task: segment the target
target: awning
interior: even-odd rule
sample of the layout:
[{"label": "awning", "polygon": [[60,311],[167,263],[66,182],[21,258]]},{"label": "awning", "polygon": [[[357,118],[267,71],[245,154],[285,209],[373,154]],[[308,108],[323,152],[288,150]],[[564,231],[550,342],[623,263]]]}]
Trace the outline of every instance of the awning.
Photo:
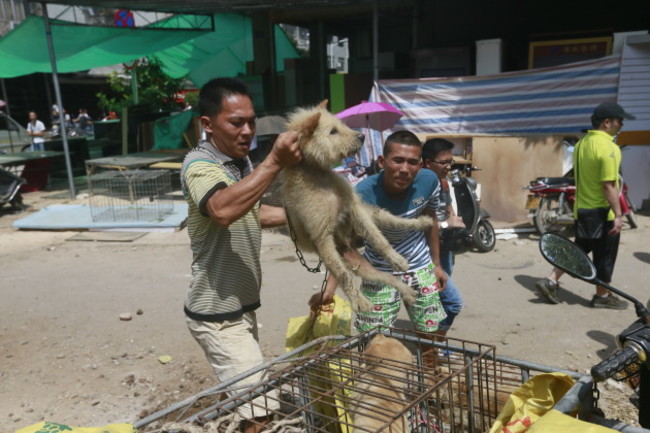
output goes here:
[{"label": "awning", "polygon": [[[178,29],[168,29],[83,26],[57,20],[50,20],[57,63],[58,73],[82,71],[97,67],[124,63],[181,44],[205,34],[206,31]],[[39,72],[52,72],[42,16],[30,16],[0,40],[0,78],[9,78]]]},{"label": "awning", "polygon": [[[239,14],[215,14],[214,18],[214,31],[206,33],[195,39],[153,54],[160,62],[164,72],[171,77],[177,78],[186,76],[192,80],[196,86],[200,87],[211,79],[220,76],[229,77],[246,74],[246,62],[254,61],[251,17]],[[274,28],[276,71],[280,72],[284,71],[284,59],[301,57],[298,52],[283,30],[275,24]],[[182,16],[177,16],[168,20],[157,23],[152,26],[164,28],[168,25],[177,27],[183,23]]]}]

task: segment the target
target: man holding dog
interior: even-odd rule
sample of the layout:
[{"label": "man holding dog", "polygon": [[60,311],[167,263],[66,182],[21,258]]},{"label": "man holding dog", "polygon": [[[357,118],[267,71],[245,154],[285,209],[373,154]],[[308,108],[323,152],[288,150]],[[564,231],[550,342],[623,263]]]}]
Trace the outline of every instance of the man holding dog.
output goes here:
[{"label": "man holding dog", "polygon": [[[420,140],[410,131],[396,131],[386,139],[383,155],[378,158],[379,167],[384,170],[360,182],[355,189],[364,202],[381,207],[400,217],[415,218],[425,213],[435,219],[438,202],[439,183],[436,174],[428,170],[422,170],[422,146]],[[400,277],[416,291],[416,303],[406,306],[411,321],[417,331],[432,338],[446,315],[440,301],[439,292],[445,289],[447,276],[440,266],[438,229],[436,224],[428,232],[381,229],[383,233],[394,249],[409,261],[409,272],[394,274]],[[401,296],[398,290],[390,286],[363,280],[361,291],[374,305],[371,311],[357,312],[354,327],[361,332],[369,330],[379,325],[392,326],[396,319],[401,305]],[[366,244],[363,258],[355,249],[344,253],[349,263],[362,267],[366,261],[379,270],[393,273],[391,266],[377,253],[370,244]],[[313,295],[308,302],[313,311],[323,305],[332,302],[337,280],[330,275],[324,292]]]},{"label": "man holding dog", "polygon": [[[286,216],[283,209],[259,204],[259,200],[283,168],[298,163],[302,159],[295,132],[281,133],[267,157],[254,171],[248,155],[255,133],[255,113],[252,100],[244,83],[232,78],[217,78],[204,85],[199,94],[200,121],[207,138],[199,143],[185,158],[181,174],[184,196],[189,206],[188,229],[193,255],[192,278],[184,306],[188,326],[191,333],[203,349],[214,371],[222,382],[262,363],[263,357],[257,339],[257,324],[255,310],[260,307],[261,271],[260,258],[261,228],[285,224]],[[268,420],[268,412],[259,405],[253,404],[240,407],[240,414],[245,420],[244,431],[248,433],[260,431]],[[261,373],[238,382],[242,384],[257,383],[261,378]]]}]

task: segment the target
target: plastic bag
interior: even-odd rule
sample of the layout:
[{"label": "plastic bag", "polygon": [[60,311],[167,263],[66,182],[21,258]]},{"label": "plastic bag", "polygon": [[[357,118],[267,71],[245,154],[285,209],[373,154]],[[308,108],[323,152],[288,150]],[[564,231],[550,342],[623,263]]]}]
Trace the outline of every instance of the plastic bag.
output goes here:
[{"label": "plastic bag", "polygon": [[575,383],[571,377],[565,374],[557,373],[546,373],[535,376],[511,393],[505,405],[492,426],[489,433],[519,433],[527,431],[531,425],[552,409],[555,404]]},{"label": "plastic bag", "polygon": [[[316,316],[310,315],[290,318],[288,324],[285,344],[287,352],[293,350],[317,338],[330,335],[351,335],[352,310],[350,304],[347,300],[334,295],[334,303],[322,306],[320,313]],[[336,362],[328,363],[329,369],[313,376],[310,380],[311,388],[319,390],[318,400],[313,403],[317,412],[330,419],[334,418],[339,419],[341,423],[328,423],[327,429],[329,433],[349,433],[348,425],[352,422],[348,412],[344,409],[347,404],[352,389],[337,387],[332,396],[324,395],[326,389],[331,388],[333,381],[340,381],[351,374],[349,364],[341,359]],[[315,345],[301,353],[304,356],[315,350]]]},{"label": "plastic bag", "polygon": [[135,429],[133,425],[125,423],[112,424],[101,427],[73,427],[48,421],[35,424],[19,429],[14,433],[137,433],[137,429]]},{"label": "plastic bag", "polygon": [[312,340],[321,337],[331,335],[351,335],[352,310],[350,304],[347,300],[334,295],[334,302],[328,305],[322,306],[321,311],[316,317],[310,315],[290,318],[288,323],[285,343],[286,351],[291,351]]},{"label": "plastic bag", "polygon": [[567,433],[613,433],[617,430],[579,420],[556,410],[552,409],[544,415],[528,429],[528,433],[554,433],[558,432]]}]

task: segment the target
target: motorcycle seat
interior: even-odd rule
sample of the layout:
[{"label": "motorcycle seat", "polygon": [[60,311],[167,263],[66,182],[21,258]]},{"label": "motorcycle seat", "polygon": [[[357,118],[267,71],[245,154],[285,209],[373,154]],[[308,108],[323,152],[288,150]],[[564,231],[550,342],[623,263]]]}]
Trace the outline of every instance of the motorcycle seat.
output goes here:
[{"label": "motorcycle seat", "polygon": [[574,178],[564,177],[540,177],[536,179],[536,182],[539,182],[554,186],[575,185],[575,181]]}]

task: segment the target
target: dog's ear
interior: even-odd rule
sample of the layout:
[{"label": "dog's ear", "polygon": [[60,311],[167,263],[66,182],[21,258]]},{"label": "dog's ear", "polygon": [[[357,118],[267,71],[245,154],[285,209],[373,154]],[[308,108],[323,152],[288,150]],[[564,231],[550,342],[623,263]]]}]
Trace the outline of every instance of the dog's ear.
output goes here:
[{"label": "dog's ear", "polygon": [[301,128],[300,133],[302,139],[305,139],[311,137],[318,125],[321,115],[320,111],[316,113],[309,117],[301,124]]},{"label": "dog's ear", "polygon": [[328,101],[327,99],[323,100],[318,106],[318,108],[325,109],[327,109]]}]

